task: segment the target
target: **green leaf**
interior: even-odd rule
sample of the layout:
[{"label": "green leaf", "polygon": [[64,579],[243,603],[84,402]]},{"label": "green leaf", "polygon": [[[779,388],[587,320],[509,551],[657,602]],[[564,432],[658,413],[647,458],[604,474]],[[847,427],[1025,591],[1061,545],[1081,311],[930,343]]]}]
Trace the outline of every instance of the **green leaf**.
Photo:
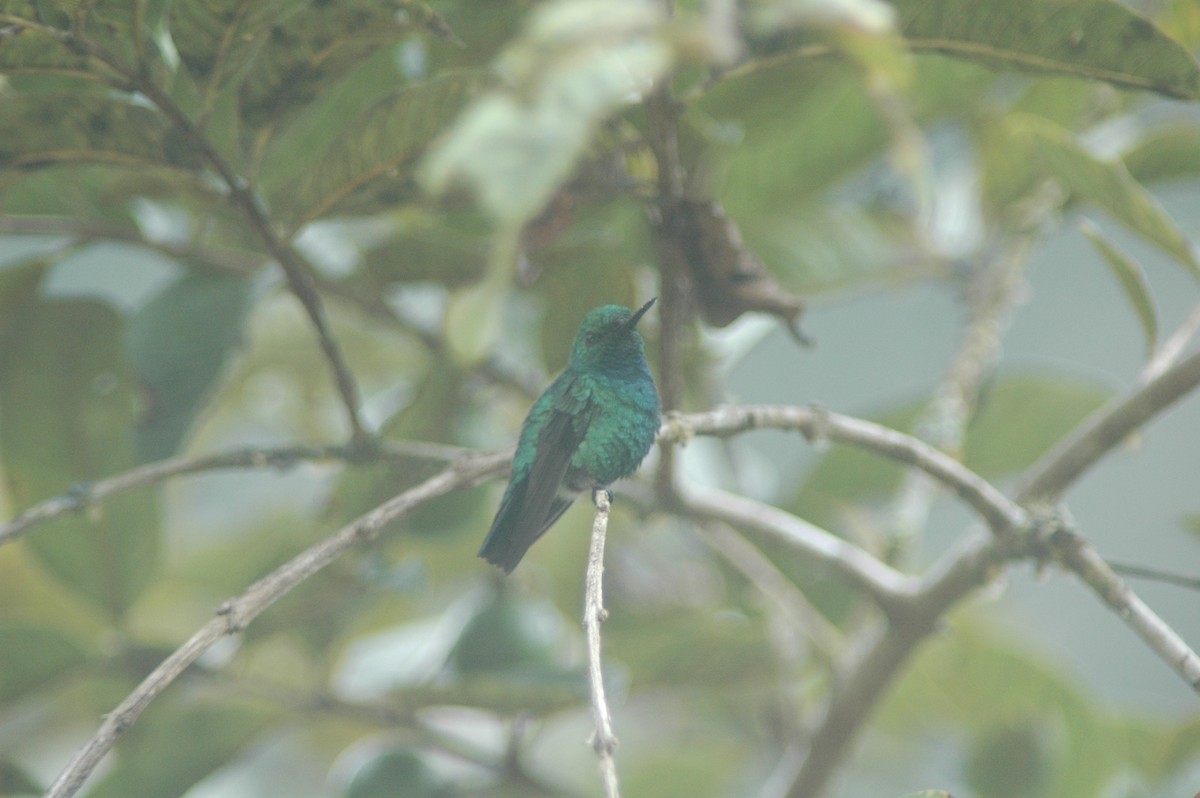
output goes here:
[{"label": "green leaf", "polygon": [[0,40],[0,73],[7,75],[10,79],[28,75],[55,75],[99,81],[100,76],[90,70],[87,57],[64,46],[49,32],[44,30],[37,24],[36,11],[31,2],[0,2],[0,11],[18,18],[28,19],[31,24],[21,28],[8,27]]},{"label": "green leaf", "polygon": [[167,123],[154,111],[142,105],[123,102],[110,95],[79,92],[43,93],[7,97],[0,105],[0,166],[9,169],[36,169],[58,164],[96,163],[131,168],[179,162],[190,163],[195,155],[186,149],[169,147]]},{"label": "green leaf", "polygon": [[895,0],[902,32],[914,50],[931,50],[996,67],[1044,73],[1055,73],[1108,82],[1124,88],[1143,89],[1185,99],[1200,98],[1200,66],[1187,50],[1142,15],[1116,0],[1066,0],[1048,3],[1041,0],[993,0],[984,4],[973,0]]},{"label": "green leaf", "polygon": [[362,765],[355,773],[344,794],[346,798],[395,798],[399,795],[409,798],[434,798],[456,794],[448,790],[443,779],[432,770],[418,751],[405,747],[393,747],[380,752]]},{"label": "green leaf", "polygon": [[[405,175],[432,140],[473,95],[484,85],[495,81],[488,74],[478,71],[450,72],[406,87],[380,101],[348,124],[345,118],[337,120],[343,132],[329,144],[309,168],[299,169],[292,163],[293,184],[282,186],[274,205],[285,204],[296,209],[300,224],[310,222],[333,211],[346,211],[348,206],[359,214],[379,212],[395,205],[394,194],[402,190]],[[383,195],[363,193],[376,184],[382,184]]]},{"label": "green leaf", "polygon": [[516,89],[490,91],[469,106],[423,164],[423,184],[434,194],[444,193],[453,185],[467,185],[492,217],[508,226],[517,226],[534,217],[568,175],[591,137],[594,127],[616,108],[649,87],[668,65],[669,51],[656,35],[662,20],[658,7],[644,0],[561,0],[537,8],[523,36],[507,50],[498,68],[510,78]]},{"label": "green leaf", "polygon": [[986,477],[995,478],[1016,473],[1037,461],[1063,437],[1111,397],[1112,390],[1091,380],[1068,374],[1046,374],[1035,372],[1015,372],[1003,375],[985,386],[980,397],[977,410],[966,431],[963,459],[967,466]]},{"label": "green leaf", "polygon": [[[35,691],[53,684],[62,677],[74,671],[86,661],[86,651],[79,641],[56,628],[28,623],[9,622],[0,624],[0,704],[23,698]],[[1,789],[0,794],[8,794]]]},{"label": "green leaf", "polygon": [[1174,258],[1196,276],[1200,278],[1200,263],[1193,248],[1152,195],[1132,177],[1121,162],[1103,160],[1092,155],[1067,131],[1041,118],[1023,114],[1013,114],[980,135],[984,153],[984,192],[989,204],[998,208],[1007,208],[1031,194],[1048,177],[1057,180],[1068,194],[1067,201],[1087,202],[1101,208],[1115,220]]},{"label": "green leaf", "polygon": [[216,703],[185,705],[159,700],[127,735],[120,749],[122,755],[114,767],[89,794],[90,798],[158,798],[183,795],[195,784],[228,762],[248,745],[265,728],[272,718],[270,714],[238,705]]},{"label": "green leaf", "polygon": [[45,787],[41,785],[21,767],[7,759],[0,759],[0,794],[9,798],[15,798],[19,796],[29,795],[34,796],[43,794]]},{"label": "green leaf", "polygon": [[488,604],[481,608],[463,629],[451,652],[449,660],[459,674],[500,673],[518,675],[522,672],[541,672],[558,664],[565,641],[563,620],[551,606],[514,596],[510,591],[502,591]]},{"label": "green leaf", "polygon": [[502,312],[508,293],[505,285],[497,285],[497,279],[489,278],[460,290],[450,296],[445,316],[445,328],[446,340],[452,354],[458,363],[465,365],[477,363],[487,355],[491,346],[500,334]]},{"label": "green leaf", "polygon": [[[1078,377],[1017,372],[1004,374],[985,386],[977,409],[966,430],[963,458],[967,466],[989,479],[1015,473],[1037,461],[1052,446],[1112,395],[1109,389]],[[790,506],[817,524],[832,524],[840,508],[887,496],[897,487],[902,470],[896,463],[853,447],[837,446],[824,456],[801,485]],[[883,425],[909,432],[925,406],[923,401],[891,409],[874,417]]]},{"label": "green leaf", "polygon": [[1179,180],[1200,175],[1200,128],[1193,126],[1176,126],[1156,131],[1143,138],[1122,157],[1126,167],[1134,178],[1143,183]]},{"label": "green leaf", "polygon": [[1029,721],[1000,724],[989,729],[973,742],[966,765],[966,779],[975,794],[983,798],[1036,798],[1045,794],[1050,766],[1044,735],[1038,725]]},{"label": "green leaf", "polygon": [[[9,308],[0,331],[0,443],[7,493],[18,508],[64,492],[67,488],[128,469],[136,462],[133,450],[134,393],[132,375],[120,349],[121,320],[109,306],[90,300],[49,300],[37,295],[35,286],[25,284],[2,299]],[[152,578],[159,551],[156,498],[131,492],[90,508],[87,517],[64,518],[39,528],[25,540],[44,567],[66,587],[117,617],[128,608]]]},{"label": "green leaf", "polygon": [[1084,219],[1081,223],[1081,230],[1098,250],[1129,301],[1142,327],[1146,342],[1146,350],[1148,358],[1154,351],[1157,343],[1157,316],[1149,286],[1141,267],[1118,250],[1103,237],[1098,228]]},{"label": "green leaf", "polygon": [[136,429],[137,450],[144,461],[159,459],[174,453],[190,429],[197,413],[228,360],[241,341],[242,331],[251,302],[251,286],[246,279],[194,269],[172,283],[139,310],[131,320],[125,338],[125,346],[139,379],[146,407]]}]

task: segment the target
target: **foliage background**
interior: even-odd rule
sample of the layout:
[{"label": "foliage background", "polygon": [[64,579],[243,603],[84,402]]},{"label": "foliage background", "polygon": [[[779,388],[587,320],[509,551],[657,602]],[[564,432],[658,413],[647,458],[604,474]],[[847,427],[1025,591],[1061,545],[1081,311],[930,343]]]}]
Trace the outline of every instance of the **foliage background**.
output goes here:
[{"label": "foliage background", "polygon": [[[428,455],[382,458],[372,436],[484,450],[510,445],[531,397],[562,364],[581,313],[600,303],[663,298],[645,331],[654,370],[672,407],[693,412],[725,403],[809,404],[915,429],[1006,489],[1100,404],[1137,383],[1149,359],[1195,311],[1200,200],[1200,6],[1185,0],[1127,6],[1112,2],[791,0],[658,4],[636,2],[147,1],[0,3],[0,448],[5,518],[55,497],[81,510],[32,527],[0,549],[0,793],[40,793],[109,710],[225,600],[345,522],[438,470]],[[126,734],[84,792],[100,796],[597,794],[578,620],[589,508],[580,503],[506,581],[472,557],[499,498],[496,481],[433,501],[316,575],[185,673]],[[902,672],[828,794],[890,796],[932,786],[962,796],[1184,796],[1200,785],[1200,717],[1187,687],[1070,575],[1016,564],[953,614]],[[655,452],[614,513],[610,536],[605,637],[626,795],[783,795],[802,730],[840,664],[823,660],[812,629],[785,622],[768,580],[748,578],[708,545],[699,523],[647,498],[666,458]],[[726,440],[696,439],[673,463],[680,486],[718,485],[782,507],[919,572],[965,535],[973,520],[952,498],[923,494],[878,457],[766,430]],[[1112,561],[1195,573],[1200,414],[1193,398],[1088,474],[1068,496],[1078,526]],[[350,442],[344,449],[182,476],[97,502],[88,485],[147,462],[239,449]],[[871,613],[861,596],[792,549],[746,535],[851,640]],[[661,220],[681,197],[719,204],[741,233],[716,223],[678,274]],[[997,318],[957,414],[937,397],[981,306]],[[1193,589],[1136,581],[1140,594],[1188,640],[1200,639]],[[715,299],[677,286],[742,270]],[[803,295],[808,349],[782,328]],[[342,354],[350,381],[330,377],[331,347]]]}]

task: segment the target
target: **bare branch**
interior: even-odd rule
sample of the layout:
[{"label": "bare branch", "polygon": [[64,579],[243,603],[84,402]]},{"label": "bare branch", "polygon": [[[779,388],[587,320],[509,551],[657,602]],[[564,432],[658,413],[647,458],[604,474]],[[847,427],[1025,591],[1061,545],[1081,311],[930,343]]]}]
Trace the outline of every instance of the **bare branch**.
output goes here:
[{"label": "bare branch", "polygon": [[900,614],[916,588],[916,580],[895,570],[859,547],[776,507],[721,490],[707,489],[703,491],[681,491],[678,497],[683,511],[698,518],[715,519],[742,529],[749,529],[779,539],[840,574],[869,595],[889,615]]},{"label": "bare branch", "polygon": [[362,463],[386,461],[405,462],[416,459],[446,462],[467,454],[465,450],[448,445],[417,442],[396,443],[389,442],[377,446],[300,444],[280,447],[245,448],[194,457],[174,457],[150,463],[93,483],[74,486],[62,495],[45,500],[23,511],[7,523],[0,525],[0,546],[25,533],[29,528],[69,513],[78,512],[118,494],[157,484],[179,475],[220,470],[247,469],[265,469],[286,470],[301,462],[338,461],[349,463]]},{"label": "bare branch", "polygon": [[829,440],[852,444],[922,470],[951,489],[983,518],[996,534],[1006,534],[1028,522],[1024,511],[995,487],[951,457],[910,436],[875,423],[833,413],[815,407],[807,408],[787,406],[722,407],[706,413],[669,416],[659,434],[659,438],[684,442],[693,434],[703,434],[723,437],[758,428],[772,428],[798,431],[811,441]]},{"label": "bare branch", "polygon": [[617,744],[605,691],[602,668],[600,627],[607,616],[603,603],[603,566],[605,542],[610,505],[610,498],[606,489],[594,490],[595,512],[586,572],[583,625],[587,642],[587,667],[595,725],[592,744],[598,758],[606,798],[620,798],[614,755]]},{"label": "bare branch", "polygon": [[425,502],[454,490],[474,485],[503,470],[511,455],[504,453],[461,458],[433,477],[390,500],[345,526],[329,537],[309,548],[252,585],[239,596],[222,604],[215,617],[152,671],[105,719],[97,731],[76,754],[48,791],[45,798],[68,798],[76,793],[101,760],[156,697],[160,694],[201,655],[224,636],[238,633],[262,612],[305,580],[334,561],[351,548],[374,538],[384,526]]},{"label": "bare branch", "polygon": [[1144,642],[1178,673],[1195,692],[1200,693],[1200,659],[1174,629],[1155,613],[1121,580],[1088,542],[1067,526],[1060,526],[1052,533],[1050,542],[1060,561],[1083,580],[1116,614],[1142,638]]},{"label": "bare branch", "polygon": [[262,241],[268,253],[279,263],[289,288],[301,303],[311,322],[334,377],[335,384],[344,406],[348,424],[354,439],[368,437],[359,417],[359,400],[357,387],[338,345],[330,332],[323,305],[315,288],[311,269],[293,247],[289,245],[275,229],[258,196],[215,148],[202,131],[152,78],[149,71],[129,67],[92,41],[73,32],[45,29],[67,48],[84,53],[118,73],[122,89],[135,89],[153,104],[183,138],[217,174],[234,204]]},{"label": "bare branch", "polygon": [[1147,422],[1200,385],[1200,352],[1196,352],[1099,409],[1039,462],[1031,468],[1015,496],[1022,504],[1054,502],[1090,468]]}]

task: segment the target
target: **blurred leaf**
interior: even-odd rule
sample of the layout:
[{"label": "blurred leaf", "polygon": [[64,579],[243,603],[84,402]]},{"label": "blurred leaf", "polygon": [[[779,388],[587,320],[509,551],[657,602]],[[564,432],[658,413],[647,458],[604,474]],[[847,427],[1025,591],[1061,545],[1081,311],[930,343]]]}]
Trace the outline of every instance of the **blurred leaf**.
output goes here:
[{"label": "blurred leaf", "polygon": [[[1052,446],[1110,397],[1111,391],[1091,381],[1069,375],[1014,372],[1003,374],[985,385],[974,416],[966,429],[963,458],[966,465],[989,480],[1014,473],[1036,462]],[[837,520],[839,510],[890,494],[897,485],[903,469],[888,459],[848,446],[837,446],[823,456],[801,485],[790,506],[803,516],[825,526]],[[923,410],[924,402],[901,406],[873,416],[880,424],[908,432]]]},{"label": "blurred leaf", "polygon": [[972,744],[966,767],[966,781],[980,798],[1036,798],[1046,794],[1048,763],[1045,743],[1036,726],[1026,723],[1005,724],[989,729]]},{"label": "blurred leaf", "polygon": [[668,49],[654,36],[662,20],[657,6],[643,0],[560,0],[537,8],[523,36],[509,48],[498,67],[519,88],[517,92],[495,90],[484,95],[467,108],[424,162],[424,184],[435,194],[445,193],[454,183],[469,186],[489,215],[508,226],[517,226],[536,216],[572,169],[597,124],[620,105],[647,89],[668,66]]},{"label": "blurred leaf", "polygon": [[435,798],[452,794],[443,780],[432,770],[418,751],[405,747],[394,747],[382,751],[363,764],[354,774],[344,794],[346,798]]},{"label": "blurred leaf", "polygon": [[1173,257],[1199,278],[1200,265],[1193,248],[1152,195],[1132,177],[1121,162],[1102,160],[1087,152],[1069,132],[1043,119],[1023,114],[1013,114],[983,134],[985,197],[993,207],[1003,208],[1028,195],[1048,177],[1057,180],[1068,194],[1068,201],[1087,202],[1101,208],[1114,219]]},{"label": "blurred leaf", "polygon": [[394,233],[365,252],[363,268],[353,278],[367,284],[372,291],[383,292],[391,283],[433,280],[452,288],[479,280],[483,275],[488,258],[489,227],[485,218],[476,211],[452,211],[433,213],[419,209],[401,211],[394,219]]},{"label": "blurred leaf", "polygon": [[11,0],[0,3],[0,12],[29,20],[33,25],[22,27],[6,25],[0,33],[0,72],[12,78],[32,74],[67,75],[77,78],[100,80],[101,76],[90,71],[88,58],[61,45],[55,37],[42,31],[37,24],[37,11],[33,3]]},{"label": "blurred leaf", "polygon": [[1177,126],[1156,131],[1140,139],[1135,146],[1124,154],[1123,161],[1133,177],[1143,183],[1179,180],[1200,175],[1200,128],[1193,126]]},{"label": "blurred leaf", "polygon": [[502,311],[508,294],[506,285],[497,285],[497,280],[490,276],[484,280],[463,288],[451,295],[448,302],[444,320],[446,340],[452,355],[460,365],[474,365],[485,357],[500,335]]},{"label": "blurred leaf", "polygon": [[964,444],[963,460],[968,467],[990,479],[1016,473],[1037,461],[1060,440],[1111,397],[1112,390],[1086,378],[1058,373],[1014,372],[1002,375],[985,385],[975,414],[968,427]]},{"label": "blurred leaf", "polygon": [[481,608],[464,627],[451,652],[449,660],[459,674],[498,673],[516,676],[526,673],[541,673],[557,665],[565,642],[563,621],[553,608],[545,604],[516,596],[509,590],[501,590],[492,601]]},{"label": "blurred leaf", "polygon": [[[0,704],[6,704],[12,700],[24,698],[39,689],[47,686],[76,669],[86,661],[86,651],[78,640],[53,627],[36,625],[32,623],[0,622]],[[0,794],[8,794],[1,789]]]},{"label": "blurred leaf", "polygon": [[1136,314],[1145,336],[1147,357],[1153,354],[1157,344],[1157,317],[1149,287],[1141,267],[1118,250],[1103,237],[1098,228],[1084,219],[1081,224],[1081,230],[1099,251]]},{"label": "blurred leaf", "polygon": [[0,167],[8,169],[36,169],[58,164],[98,163],[131,168],[174,162],[187,163],[194,161],[194,155],[185,149],[174,146],[163,118],[147,106],[119,101],[109,94],[71,92],[9,96],[0,105]]},{"label": "blurred leaf", "polygon": [[191,426],[204,398],[210,391],[232,353],[241,341],[242,331],[251,302],[251,286],[246,279],[197,269],[188,272],[165,288],[134,315],[126,332],[125,345],[140,382],[146,407],[139,420],[136,431],[137,450],[143,461],[160,459],[176,452]]},{"label": "blurred leaf", "polygon": [[[679,687],[699,687],[719,693],[774,678],[777,674],[778,660],[766,631],[762,625],[731,613],[699,612],[659,613],[637,617],[614,613],[604,628],[605,656],[628,667],[633,689],[645,689],[652,685]],[[695,656],[702,650],[705,656]]]},{"label": "blurred leaf", "polygon": [[90,798],[160,798],[185,794],[191,787],[230,761],[256,738],[272,719],[274,714],[237,704],[164,702],[160,699],[123,738],[118,762],[88,794]]},{"label": "blurred leaf", "polygon": [[[0,333],[0,445],[8,494],[18,507],[61,493],[69,487],[127,469],[135,463],[132,438],[134,406],[132,379],[120,349],[121,319],[107,306],[91,300],[48,300],[36,295],[36,286],[25,285],[3,300],[12,310],[5,315]],[[89,509],[87,518],[64,518],[40,528],[25,541],[44,566],[67,587],[119,617],[152,579],[159,551],[156,499],[144,493],[129,493]]]},{"label": "blurred leaf", "polygon": [[901,29],[912,48],[938,51],[993,66],[1039,72],[1052,72],[1108,82],[1126,88],[1145,89],[1180,98],[1200,99],[1200,66],[1185,48],[1136,11],[1114,0],[1074,0],[1070,2],[1042,2],[1038,0],[994,0],[985,4],[967,0],[895,0]]},{"label": "blurred leaf", "polygon": [[933,790],[931,789],[907,794],[901,798],[953,798],[953,796],[948,792],[940,790]]},{"label": "blurred leaf", "polygon": [[5,759],[0,759],[0,794],[9,798],[26,795],[41,795],[46,788],[40,785],[22,768],[16,764]]},{"label": "blurred leaf", "polygon": [[[889,142],[889,131],[863,82],[861,73],[840,60],[794,58],[768,60],[749,72],[735,71],[716,84],[683,115],[691,147],[707,150],[689,157],[699,159],[705,174],[711,170],[718,197],[729,216],[737,222],[756,251],[760,228],[770,227],[778,238],[785,238],[798,209],[806,209],[820,192],[855,175],[881,153]],[[993,78],[988,71],[934,56],[913,57],[914,76],[908,101],[913,119],[926,120],[968,112]],[[772,269],[777,265],[759,251]]]},{"label": "blurred leaf", "polygon": [[[446,74],[405,87],[380,101],[352,122],[340,119],[343,131],[306,170],[292,169],[292,176],[298,184],[281,187],[277,204],[285,203],[297,209],[303,222],[309,222],[337,209],[375,181],[405,182],[410,166],[468,99],[493,80],[483,71],[466,71]],[[358,213],[378,212],[387,206],[355,207]]]}]

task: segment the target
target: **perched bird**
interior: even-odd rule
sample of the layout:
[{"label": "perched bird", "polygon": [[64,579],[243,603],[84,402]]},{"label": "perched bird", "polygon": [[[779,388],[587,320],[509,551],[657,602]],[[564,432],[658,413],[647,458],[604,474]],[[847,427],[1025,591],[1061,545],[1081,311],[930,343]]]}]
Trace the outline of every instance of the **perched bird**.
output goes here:
[{"label": "perched bird", "polygon": [[583,320],[571,350],[566,369],[534,403],[523,424],[513,463],[511,478],[498,511],[479,552],[479,556],[510,574],[530,547],[551,526],[583,491],[601,488],[634,473],[654,442],[660,422],[659,399],[644,356],[643,342],[635,326],[656,300],[652,299],[635,312],[615,304],[592,309]]}]

